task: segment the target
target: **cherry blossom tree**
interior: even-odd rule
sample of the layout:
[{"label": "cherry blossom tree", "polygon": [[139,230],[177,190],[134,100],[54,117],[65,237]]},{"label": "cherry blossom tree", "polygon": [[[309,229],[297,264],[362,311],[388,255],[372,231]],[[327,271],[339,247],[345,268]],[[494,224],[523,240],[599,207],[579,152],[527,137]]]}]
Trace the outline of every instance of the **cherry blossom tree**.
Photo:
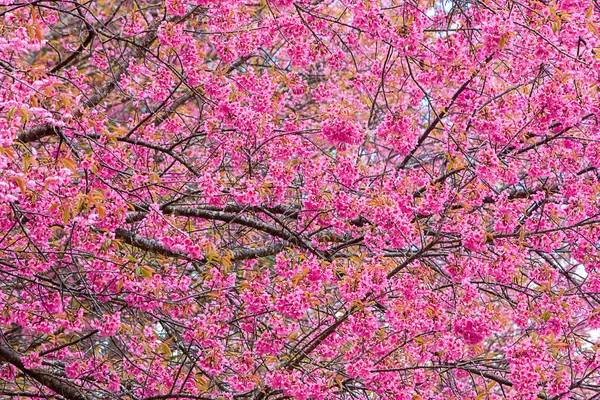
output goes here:
[{"label": "cherry blossom tree", "polygon": [[0,398],[89,400],[230,399],[266,400],[383,399],[600,399],[600,200],[600,4],[595,0],[106,0],[0,0]]}]

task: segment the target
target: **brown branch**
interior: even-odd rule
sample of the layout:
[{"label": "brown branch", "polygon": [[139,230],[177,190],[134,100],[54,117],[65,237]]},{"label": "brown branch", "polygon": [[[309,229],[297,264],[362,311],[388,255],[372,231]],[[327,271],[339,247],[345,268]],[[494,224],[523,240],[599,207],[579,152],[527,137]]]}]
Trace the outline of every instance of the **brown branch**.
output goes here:
[{"label": "brown branch", "polygon": [[[449,103],[436,117],[429,125],[422,134],[419,138],[415,147],[411,151],[403,160],[397,168],[397,170],[405,168],[409,161],[419,148],[425,141],[431,133],[448,113],[450,108],[452,107],[460,95],[476,77],[480,71],[480,69],[472,74],[468,80],[462,84],[452,97]],[[484,65],[489,63],[493,58],[493,54],[486,58]]]},{"label": "brown branch", "polygon": [[163,244],[156,240],[147,238],[136,234],[130,231],[118,227],[115,232],[115,238],[120,240],[135,247],[157,254],[169,257],[179,258],[183,258],[191,261],[192,259],[182,253],[170,250]]},{"label": "brown branch", "polygon": [[211,220],[216,220],[228,223],[234,223],[262,231],[276,237],[278,237],[295,245],[303,245],[303,243],[294,235],[267,223],[258,220],[252,219],[235,214],[197,208],[193,208],[177,206],[169,206],[162,208],[163,213],[178,216],[182,216],[206,219]]},{"label": "brown branch", "polygon": [[[353,305],[344,315],[339,318],[331,325],[314,338],[310,343],[310,344],[303,349],[295,356],[290,359],[285,365],[285,369],[292,369],[298,367],[303,360],[309,356],[311,352],[315,350],[320,344],[336,331],[339,326],[355,311],[359,308]],[[409,264],[427,251],[437,243],[433,241],[411,256],[402,264],[387,274],[386,278],[390,279]],[[364,302],[373,293],[369,292],[363,299]]]},{"label": "brown branch", "polygon": [[[196,97],[197,93],[189,93],[180,97],[172,103],[168,110],[166,110],[159,116],[154,120],[154,126],[158,127],[177,111],[177,109],[185,104],[190,100],[195,97]],[[229,67],[225,73],[225,75],[228,75],[243,64],[253,56],[251,55],[247,55],[241,57],[237,60]]]},{"label": "brown branch", "polygon": [[[115,238],[139,249],[168,257],[179,258],[204,264],[208,261],[205,258],[199,259],[192,258],[181,252],[171,250],[159,241],[142,236],[121,228],[118,228],[115,232]],[[230,253],[231,257],[231,261],[235,261],[259,258],[265,257],[277,254],[282,251],[287,247],[292,247],[294,244],[284,241],[271,245],[252,248],[243,248],[233,249]],[[227,254],[222,254],[223,257],[228,256]]]},{"label": "brown branch", "polygon": [[389,280],[399,272],[406,267],[415,260],[422,255],[432,248],[437,242],[436,240],[432,240],[429,244],[424,247],[410,256],[401,264],[395,268],[386,275],[386,278]]},{"label": "brown branch", "polygon": [[142,140],[125,137],[117,137],[116,139],[117,141],[139,146],[144,147],[158,151],[168,155],[177,161],[181,164],[193,174],[198,177],[202,176],[192,165],[180,156],[169,149],[156,144],[150,143]]},{"label": "brown branch", "polygon": [[4,361],[14,366],[23,372],[27,376],[33,379],[46,387],[62,396],[66,399],[71,400],[89,400],[90,398],[81,393],[80,390],[69,382],[64,381],[54,376],[49,372],[39,368],[30,369],[25,367],[20,356],[15,350],[0,344],[0,360]]},{"label": "brown branch", "polygon": [[[289,206],[281,204],[266,207],[232,204],[227,204],[223,206],[204,205],[194,206],[194,209],[200,209],[210,211],[216,211],[228,213],[259,212],[264,212],[265,210],[275,214],[279,214],[288,219],[298,219],[299,217],[300,209],[293,206]],[[136,205],[136,211],[129,213],[126,220],[127,223],[137,222],[145,218],[148,212],[146,207],[142,205]],[[364,224],[366,220],[363,217],[358,219],[354,220],[354,225],[363,226],[359,224]],[[167,208],[172,202],[162,205],[162,209]],[[193,207],[191,206],[182,206],[181,207]]]},{"label": "brown branch", "polygon": [[59,396],[58,394],[41,394],[29,392],[21,392],[6,390],[0,390],[0,396],[10,396],[9,399],[12,399],[16,397],[29,398],[45,398],[50,399],[55,398]]},{"label": "brown branch", "polygon": [[557,133],[544,139],[530,145],[515,152],[514,155],[519,155],[529,151],[538,147],[544,144],[546,144],[558,138],[568,131],[574,127],[572,126],[568,126]]},{"label": "brown branch", "polygon": [[[455,367],[474,374],[479,375],[486,378],[496,382],[502,385],[511,387],[515,384],[509,380],[494,374],[477,369],[477,368],[465,366],[455,366]],[[540,399],[546,400],[547,398],[544,394],[539,394],[536,396]]]},{"label": "brown branch", "polygon": [[4,68],[5,70],[9,72],[13,72],[16,68],[9,63],[5,61],[0,59],[0,67]]},{"label": "brown branch", "polygon": [[28,143],[44,138],[44,137],[58,135],[59,128],[50,123],[46,123],[44,124],[35,126],[25,131],[21,132],[17,135],[18,140],[24,143]]},{"label": "brown branch", "polygon": [[[113,79],[106,83],[101,87],[90,97],[82,103],[82,108],[92,108],[96,106],[110,94],[115,88],[118,81],[127,71],[128,67],[123,65],[119,67],[113,75]],[[58,128],[50,123],[46,123],[34,127],[22,132],[17,135],[18,140],[24,143],[27,143],[41,139],[48,136],[52,136],[58,134]],[[150,45],[157,39],[157,30],[162,21],[158,20],[150,27],[149,31],[139,44],[134,44],[136,48],[132,50],[127,59],[132,58],[136,60],[141,59]],[[72,114],[76,118],[82,116],[82,111],[77,110]]]},{"label": "brown branch", "polygon": [[[439,364],[441,365],[422,366],[399,368],[390,368],[373,370],[370,372],[403,372],[408,370],[421,369],[445,369],[449,370],[454,369],[460,369],[479,376],[489,379],[502,385],[510,387],[514,386],[513,382],[503,377],[479,369],[474,367],[461,364]],[[540,399],[547,400],[546,396],[541,393],[536,396]]]},{"label": "brown branch", "polygon": [[78,48],[64,60],[55,66],[50,70],[50,73],[55,73],[67,66],[80,55],[83,49],[87,47],[95,36],[95,33],[92,28],[88,24],[88,35]]},{"label": "brown branch", "polygon": [[296,356],[291,358],[285,365],[285,368],[289,370],[293,369],[299,366],[302,361],[313,351],[339,327],[343,322],[347,320],[350,315],[357,309],[353,306],[343,315],[339,318],[331,325],[311,341],[309,345],[300,351]]},{"label": "brown branch", "polygon": [[281,242],[268,246],[263,246],[254,248],[240,249],[234,249],[232,259],[233,261],[259,258],[266,257],[278,254],[282,251],[287,247],[291,247],[293,245],[287,242]]},{"label": "brown branch", "polygon": [[161,125],[165,121],[174,113],[175,113],[177,109],[186,103],[190,100],[195,97],[196,93],[188,93],[176,99],[171,105],[168,110],[166,110],[159,116],[154,120],[154,126],[157,127]]},{"label": "brown branch", "polygon": [[62,349],[76,344],[86,339],[91,337],[100,331],[96,330],[92,330],[92,331],[85,335],[71,341],[58,346],[47,350],[40,353],[39,355],[42,356],[58,351]]},{"label": "brown branch", "polygon": [[229,66],[229,67],[225,73],[227,75],[234,71],[234,70],[238,68],[251,58],[252,58],[252,55],[246,55],[241,57]]},{"label": "brown branch", "polygon": [[164,395],[157,395],[149,397],[144,398],[143,400],[154,400],[175,399],[182,399],[203,400],[211,400],[211,398],[197,395],[187,394],[166,394]]}]

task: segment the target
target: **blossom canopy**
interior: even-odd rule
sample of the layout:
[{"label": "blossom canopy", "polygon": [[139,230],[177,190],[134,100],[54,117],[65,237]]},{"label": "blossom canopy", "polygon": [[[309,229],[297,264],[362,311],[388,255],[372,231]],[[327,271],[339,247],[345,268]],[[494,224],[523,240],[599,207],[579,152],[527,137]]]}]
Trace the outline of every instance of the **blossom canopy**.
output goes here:
[{"label": "blossom canopy", "polygon": [[0,398],[89,400],[232,399],[262,400],[389,399],[399,400],[588,399],[600,397],[600,174],[600,4],[595,0],[229,0],[35,0],[0,0]]}]

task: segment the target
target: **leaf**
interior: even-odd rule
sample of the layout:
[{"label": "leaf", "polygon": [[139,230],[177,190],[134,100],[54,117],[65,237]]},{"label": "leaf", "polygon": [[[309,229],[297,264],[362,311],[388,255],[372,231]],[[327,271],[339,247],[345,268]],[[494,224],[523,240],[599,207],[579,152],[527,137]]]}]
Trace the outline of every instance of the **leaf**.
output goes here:
[{"label": "leaf", "polygon": [[154,270],[150,267],[146,265],[145,266],[139,267],[139,265],[136,269],[136,272],[139,271],[139,276],[141,276],[145,278],[150,279],[154,276],[153,275]]},{"label": "leaf", "polygon": [[37,39],[41,42],[43,39],[43,34],[41,28],[42,27],[38,24],[36,24],[35,27],[35,34]]},{"label": "leaf", "polygon": [[149,183],[154,183],[159,184],[161,183],[161,179],[159,175],[156,173],[154,172],[150,174],[149,179]]},{"label": "leaf", "polygon": [[13,179],[17,184],[19,187],[22,193],[23,194],[25,195],[26,194],[26,190],[24,182],[20,177],[14,177]]},{"label": "leaf", "polygon": [[229,272],[233,264],[232,265],[231,259],[227,256],[221,256],[220,259],[220,261],[222,265],[224,268],[225,272]]},{"label": "leaf", "polygon": [[157,351],[165,356],[170,359],[172,357],[172,353],[169,346],[168,346],[167,342],[165,342],[158,346]]},{"label": "leaf", "polygon": [[545,321],[543,322],[547,322],[550,318],[552,314],[548,311],[547,311],[541,315],[541,318]]},{"label": "leaf", "polygon": [[74,172],[77,170],[76,164],[75,163],[72,159],[68,158],[63,158],[61,161],[65,167]]},{"label": "leaf", "polygon": [[104,243],[102,245],[100,249],[102,252],[106,252],[110,247],[112,243],[113,242],[109,239],[106,239]]},{"label": "leaf", "polygon": [[104,219],[105,215],[105,210],[104,206],[100,203],[96,202],[94,202],[95,207],[97,212],[101,219]]},{"label": "leaf", "polygon": [[26,110],[22,109],[20,109],[20,110],[22,117],[22,121],[24,124],[27,123],[29,118]]},{"label": "leaf", "polygon": [[196,374],[196,387],[201,391],[206,391],[209,389],[210,385],[210,381],[202,375],[198,374],[197,376]]},{"label": "leaf", "polygon": [[297,286],[300,281],[303,277],[301,274],[299,274],[295,276],[293,280],[293,286]]},{"label": "leaf", "polygon": [[65,225],[67,224],[71,216],[71,212],[70,208],[66,205],[62,204],[64,205],[61,205],[62,216],[62,220]]},{"label": "leaf", "polygon": [[13,115],[16,110],[16,107],[11,107],[7,114],[7,116],[6,118],[8,123],[10,123],[10,121]]},{"label": "leaf", "polygon": [[29,154],[25,154],[23,157],[23,169],[25,173],[27,173],[32,162],[32,159],[30,155]]},{"label": "leaf", "polygon": [[431,306],[427,306],[424,310],[430,318],[433,318],[435,315],[436,314],[434,308]]}]

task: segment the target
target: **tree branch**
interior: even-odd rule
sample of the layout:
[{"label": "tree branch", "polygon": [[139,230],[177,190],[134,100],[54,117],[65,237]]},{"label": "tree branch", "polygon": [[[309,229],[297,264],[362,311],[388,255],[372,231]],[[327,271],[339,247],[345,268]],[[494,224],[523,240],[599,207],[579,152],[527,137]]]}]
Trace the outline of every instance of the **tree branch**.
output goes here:
[{"label": "tree branch", "polygon": [[[119,67],[114,74],[112,79],[101,87],[90,97],[82,103],[82,108],[92,108],[99,104],[104,99],[114,90],[118,81],[127,71],[128,66],[123,65]],[[46,123],[34,127],[22,132],[17,135],[18,140],[24,143],[27,143],[41,139],[48,136],[52,136],[58,133],[58,128],[51,123]],[[158,20],[150,27],[149,31],[139,44],[135,44],[135,48],[131,52],[127,58],[138,60],[144,55],[148,48],[157,38],[157,30],[162,21]],[[82,116],[82,111],[77,110],[72,114],[76,118]]]},{"label": "tree branch", "polygon": [[[397,170],[403,169],[407,165],[409,161],[416,152],[420,146],[424,143],[427,138],[431,133],[448,113],[450,108],[452,107],[460,95],[468,86],[474,79],[480,71],[480,69],[472,74],[468,80],[462,84],[454,94],[451,99],[449,103],[436,117],[429,125],[422,134],[419,138],[415,147],[411,151],[403,160],[397,168]],[[486,58],[484,65],[488,64],[493,58],[493,54]]]},{"label": "tree branch", "polygon": [[[142,236],[121,228],[118,228],[115,232],[115,237],[120,240],[130,245],[142,250],[169,257],[180,258],[190,261],[199,262],[204,265],[207,261],[205,258],[199,259],[192,258],[181,252],[171,250],[159,241]],[[282,251],[287,247],[291,247],[294,245],[286,241],[282,241],[271,245],[252,248],[240,248],[231,250],[231,260],[235,261],[259,258],[265,257],[277,254]],[[225,253],[223,256],[227,256]]]},{"label": "tree branch", "polygon": [[45,370],[38,368],[30,369],[25,367],[20,356],[17,352],[10,348],[0,344],[0,360],[4,361],[14,366],[20,370],[26,375],[58,394],[69,400],[89,400],[90,398],[81,393],[76,387],[67,382],[55,377]]}]

